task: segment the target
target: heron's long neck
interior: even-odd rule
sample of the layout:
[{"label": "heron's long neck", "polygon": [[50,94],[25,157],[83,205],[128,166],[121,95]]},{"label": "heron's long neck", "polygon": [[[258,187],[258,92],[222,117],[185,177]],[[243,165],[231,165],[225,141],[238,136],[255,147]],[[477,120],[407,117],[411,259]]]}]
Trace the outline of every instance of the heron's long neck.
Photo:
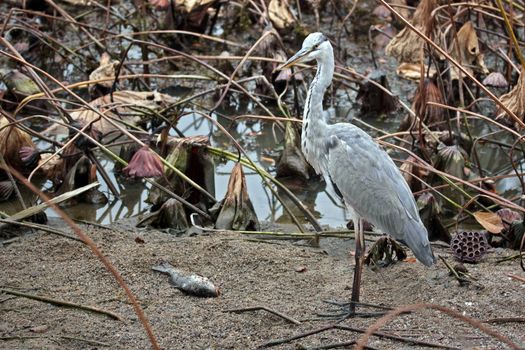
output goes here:
[{"label": "heron's long neck", "polygon": [[317,60],[318,67],[317,71],[308,91],[305,106],[303,118],[303,138],[308,137],[312,137],[312,131],[320,131],[319,128],[322,128],[325,123],[322,103],[325,92],[332,80],[334,69],[334,62],[333,51],[330,50]]}]

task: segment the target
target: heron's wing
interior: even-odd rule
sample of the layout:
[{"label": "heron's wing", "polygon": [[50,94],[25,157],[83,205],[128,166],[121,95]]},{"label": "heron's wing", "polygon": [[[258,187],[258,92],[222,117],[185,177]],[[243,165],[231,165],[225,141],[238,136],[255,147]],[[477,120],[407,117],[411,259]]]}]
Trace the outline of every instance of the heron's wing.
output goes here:
[{"label": "heron's wing", "polygon": [[373,216],[391,212],[397,215],[403,213],[412,219],[419,220],[418,211],[412,194],[408,186],[402,177],[400,171],[389,156],[378,145],[370,136],[360,129],[350,124],[334,124],[329,127],[331,132],[328,141],[328,171],[334,183],[345,196],[345,200],[359,213],[364,217],[369,219]]},{"label": "heron's wing", "polygon": [[328,131],[329,135],[326,142],[327,158],[327,170],[334,185],[342,193],[345,203],[352,208],[355,212],[381,230],[393,236],[397,239],[405,241],[419,258],[417,250],[421,249],[424,257],[430,250],[427,233],[420,219],[414,198],[406,182],[401,175],[399,170],[392,160],[373,140],[370,136],[360,129],[350,124],[331,124]]}]

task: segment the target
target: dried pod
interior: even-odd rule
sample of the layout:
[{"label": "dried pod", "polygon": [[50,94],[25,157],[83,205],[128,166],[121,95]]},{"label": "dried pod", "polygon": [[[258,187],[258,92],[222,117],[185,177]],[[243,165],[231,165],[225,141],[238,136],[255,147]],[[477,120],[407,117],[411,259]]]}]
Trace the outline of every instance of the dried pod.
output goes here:
[{"label": "dried pod", "polygon": [[385,71],[379,70],[374,70],[368,74],[365,82],[361,84],[356,98],[361,102],[361,113],[385,114],[394,111],[397,106],[395,98],[384,90],[375,85],[378,84],[388,90],[390,89]]},{"label": "dried pod", "polygon": [[144,146],[136,152],[128,164],[123,170],[123,172],[126,176],[134,178],[153,177],[158,177],[163,175],[163,165],[159,157],[150,150],[148,146]]},{"label": "dried pod", "polygon": [[429,192],[425,192],[418,197],[417,202],[421,219],[428,232],[429,240],[433,241],[437,240],[441,240],[450,244],[451,239],[451,235],[443,224],[442,221],[442,207],[433,194]]},{"label": "dried pod", "polygon": [[235,230],[259,230],[259,223],[254,208],[248,195],[246,181],[241,163],[237,163],[232,170],[229,181],[227,191],[225,197],[221,203],[221,208],[215,224],[216,228],[220,229]]},{"label": "dried pod", "polygon": [[490,248],[485,232],[473,231],[458,231],[452,238],[450,246],[454,255],[459,261],[471,263],[478,263]]},{"label": "dried pod", "polygon": [[276,175],[278,178],[287,177],[291,177],[298,178],[304,181],[308,180],[315,173],[313,169],[306,160],[304,155],[300,149],[300,137],[295,127],[291,122],[287,122],[285,130],[285,142],[283,151],[276,165]]},{"label": "dried pod", "polygon": [[509,85],[506,79],[501,72],[491,72],[490,74],[486,76],[482,83],[487,86],[490,86],[500,88],[505,88]]},{"label": "dried pod", "polygon": [[[386,54],[395,57],[399,63],[422,63],[421,60],[423,57],[422,53],[424,42],[416,33],[406,26],[390,41],[385,50]],[[438,6],[436,0],[422,0],[419,4],[414,14],[412,23],[416,28],[432,38],[435,30],[435,25],[433,17],[431,15],[432,11]]]},{"label": "dried pod", "polygon": [[432,128],[432,125],[440,123],[444,121],[446,117],[446,111],[444,108],[427,104],[430,102],[445,105],[445,100],[442,91],[438,86],[434,79],[424,79],[423,83],[420,83],[415,93],[415,96],[413,104],[413,109],[421,120]]},{"label": "dried pod", "polygon": [[[506,107],[523,121],[525,113],[525,83],[524,81],[525,77],[524,70],[522,67],[517,83],[511,91],[501,96],[500,100]],[[499,118],[505,118],[510,123],[515,123],[511,118],[509,118],[504,110],[500,109],[497,116]],[[520,126],[516,123],[516,129]]]}]

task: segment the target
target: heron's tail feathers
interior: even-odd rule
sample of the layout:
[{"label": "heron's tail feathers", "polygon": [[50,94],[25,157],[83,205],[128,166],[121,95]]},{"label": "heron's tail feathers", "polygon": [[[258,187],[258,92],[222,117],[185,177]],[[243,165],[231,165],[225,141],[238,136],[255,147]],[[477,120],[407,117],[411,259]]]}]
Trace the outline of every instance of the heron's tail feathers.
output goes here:
[{"label": "heron's tail feathers", "polygon": [[434,255],[428,238],[428,234],[426,229],[421,222],[417,222],[410,226],[404,236],[404,241],[414,254],[418,260],[422,263],[427,266],[433,265],[437,261]]}]

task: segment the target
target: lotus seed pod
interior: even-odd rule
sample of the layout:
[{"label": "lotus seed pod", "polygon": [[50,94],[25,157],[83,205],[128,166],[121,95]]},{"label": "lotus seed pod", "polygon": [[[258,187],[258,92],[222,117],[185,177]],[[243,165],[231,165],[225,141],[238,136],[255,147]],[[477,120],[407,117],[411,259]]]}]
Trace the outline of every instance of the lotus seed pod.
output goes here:
[{"label": "lotus seed pod", "polygon": [[458,231],[452,238],[450,245],[452,251],[457,260],[464,262],[475,263],[479,262],[490,247],[488,241],[484,232],[472,231]]}]

